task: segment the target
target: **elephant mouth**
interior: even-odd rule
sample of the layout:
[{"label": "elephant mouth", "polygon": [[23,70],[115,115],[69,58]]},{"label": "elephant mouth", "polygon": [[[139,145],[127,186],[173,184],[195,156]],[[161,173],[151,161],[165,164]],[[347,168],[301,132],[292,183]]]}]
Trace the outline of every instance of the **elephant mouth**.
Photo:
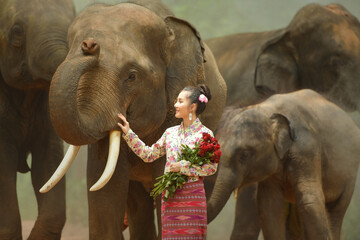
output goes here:
[{"label": "elephant mouth", "polygon": [[[95,191],[99,190],[105,186],[111,178],[115,170],[118,159],[120,148],[121,132],[117,130],[112,130],[109,135],[109,152],[107,162],[103,173],[99,179],[90,189],[90,191]],[[45,193],[52,189],[61,179],[64,176],[79,152],[80,146],[70,145],[67,152],[64,157],[57,169],[49,180],[45,184],[40,190],[40,193]]]}]

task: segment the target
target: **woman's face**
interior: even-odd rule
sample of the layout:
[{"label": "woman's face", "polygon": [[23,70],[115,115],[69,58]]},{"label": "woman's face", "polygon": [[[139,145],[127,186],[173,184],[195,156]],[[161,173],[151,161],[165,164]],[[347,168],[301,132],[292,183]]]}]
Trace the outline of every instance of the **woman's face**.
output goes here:
[{"label": "woman's face", "polygon": [[175,102],[174,106],[176,111],[175,116],[177,118],[187,118],[189,117],[189,113],[191,113],[193,114],[193,118],[195,117],[194,114],[194,105],[196,104],[191,104],[190,100],[188,97],[190,93],[191,92],[186,91],[182,91],[178,96]]}]

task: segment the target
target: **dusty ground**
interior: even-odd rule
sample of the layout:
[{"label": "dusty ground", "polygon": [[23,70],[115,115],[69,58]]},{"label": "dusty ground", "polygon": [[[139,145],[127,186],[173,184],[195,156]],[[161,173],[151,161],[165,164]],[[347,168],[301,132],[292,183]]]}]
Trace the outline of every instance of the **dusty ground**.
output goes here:
[{"label": "dusty ground", "polygon": [[[80,224],[76,224],[66,223],[63,231],[61,240],[88,240],[88,228]],[[23,239],[27,239],[34,224],[34,221],[23,221],[22,224]],[[124,235],[125,239],[129,239],[129,233],[128,229],[124,231]]]},{"label": "dusty ground", "polygon": [[[79,224],[76,225],[72,224],[65,224],[65,226],[62,235],[62,240],[87,240],[88,238],[88,228],[83,226]],[[23,239],[27,239],[34,224],[34,221],[23,221],[22,224]]]}]

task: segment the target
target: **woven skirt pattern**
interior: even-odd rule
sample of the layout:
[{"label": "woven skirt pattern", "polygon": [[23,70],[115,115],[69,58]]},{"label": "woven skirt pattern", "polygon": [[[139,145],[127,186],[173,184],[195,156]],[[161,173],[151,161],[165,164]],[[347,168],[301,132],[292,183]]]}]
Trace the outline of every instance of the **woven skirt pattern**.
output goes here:
[{"label": "woven skirt pattern", "polygon": [[175,193],[175,197],[170,199],[166,202],[162,201],[161,209],[162,231],[162,240],[201,240],[205,239],[207,227],[207,210],[205,192],[202,179],[197,180],[199,181],[184,184],[182,189],[178,189]]}]

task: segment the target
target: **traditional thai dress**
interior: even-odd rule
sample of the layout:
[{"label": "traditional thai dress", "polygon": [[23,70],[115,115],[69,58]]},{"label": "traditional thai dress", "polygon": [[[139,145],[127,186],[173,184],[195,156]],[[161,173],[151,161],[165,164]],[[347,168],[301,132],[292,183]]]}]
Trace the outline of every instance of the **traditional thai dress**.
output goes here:
[{"label": "traditional thai dress", "polygon": [[[208,176],[214,174],[217,168],[217,163],[205,164],[202,166],[195,166],[189,167],[190,162],[181,159],[181,164],[180,173],[184,175],[188,176],[188,182],[184,184],[182,189],[176,190],[174,198],[170,198],[168,201],[164,202],[162,197],[161,213],[162,229],[162,240],[192,240],[205,239],[207,227],[206,197],[202,180],[204,176]],[[182,124],[167,129],[159,140],[150,147],[145,145],[131,129],[123,137],[126,141],[131,149],[145,162],[152,162],[166,154],[166,163],[164,173],[170,172],[170,164],[176,162],[180,152],[182,144],[187,145],[192,148],[195,146],[195,142],[200,142],[202,138],[202,133],[205,132],[213,136],[212,131],[203,125],[198,118],[185,130]]]}]

